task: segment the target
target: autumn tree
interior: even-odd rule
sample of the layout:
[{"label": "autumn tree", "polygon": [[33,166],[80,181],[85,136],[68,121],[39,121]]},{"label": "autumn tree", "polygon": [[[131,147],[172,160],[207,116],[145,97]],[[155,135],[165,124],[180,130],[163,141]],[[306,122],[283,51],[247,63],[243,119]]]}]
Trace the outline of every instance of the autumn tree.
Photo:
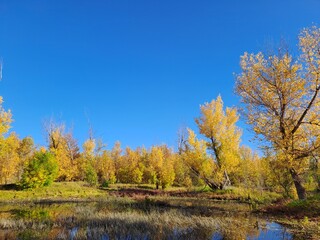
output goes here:
[{"label": "autumn tree", "polygon": [[114,162],[115,170],[116,180],[118,183],[119,179],[119,171],[120,167],[121,157],[122,152],[121,145],[120,141],[116,141],[111,151],[111,155],[112,161]]},{"label": "autumn tree", "polygon": [[[312,175],[315,182],[317,186],[316,187],[317,191],[320,192],[320,148],[318,148],[317,152],[312,156],[310,164],[311,172]],[[317,144],[320,144],[320,136],[318,136],[317,139]]]},{"label": "autumn tree", "polygon": [[306,191],[304,185],[304,177],[309,166],[310,158],[317,153],[320,146],[318,139],[320,134],[320,103],[319,99],[320,83],[320,29],[316,27],[310,27],[302,30],[299,36],[299,43],[300,57],[295,61],[288,51],[281,51],[276,55],[265,55],[261,52],[254,54],[245,53],[241,58],[240,64],[242,71],[237,77],[236,84],[236,91],[240,96],[246,108],[244,113],[256,134],[269,143],[272,148],[282,156],[282,161],[285,168],[290,174],[294,183],[299,199],[306,199]]},{"label": "autumn tree", "polygon": [[15,133],[11,133],[8,137],[5,136],[8,132],[11,126],[12,120],[12,116],[11,112],[4,109],[2,105],[3,101],[1,96],[0,99],[0,181],[5,183],[12,182],[15,180],[16,175],[18,171],[19,161],[19,156],[17,150],[19,147],[19,139]]},{"label": "autumn tree", "polygon": [[217,189],[220,185],[220,177],[217,173],[217,166],[207,152],[207,143],[203,140],[197,138],[195,133],[190,129],[188,129],[188,137],[184,144],[183,149],[181,152],[181,157],[186,165],[189,167],[191,174],[199,178],[212,189]]},{"label": "autumn tree", "polygon": [[171,186],[172,185],[174,181],[176,176],[174,166],[175,160],[175,155],[172,149],[171,149],[166,145],[162,145],[157,147],[160,148],[163,154],[163,160],[162,165],[159,170],[160,182],[162,189],[164,189]]},{"label": "autumn tree", "polygon": [[91,137],[90,138],[86,140],[83,144],[83,151],[81,155],[81,157],[78,162],[78,171],[80,175],[80,179],[82,180],[86,180],[88,182],[92,185],[96,185],[98,181],[98,178],[96,169],[94,168],[95,164],[95,156],[96,140]]},{"label": "autumn tree", "polygon": [[163,190],[164,189],[169,186],[173,184],[175,178],[174,165],[173,165],[175,160],[174,156],[171,150],[165,145],[161,145],[163,146],[154,146],[151,148],[149,153],[147,157],[147,160],[145,172],[146,175],[149,176],[150,182],[151,183],[155,184],[157,189],[161,186]]},{"label": "autumn tree", "polygon": [[78,178],[78,173],[77,168],[80,155],[79,148],[77,142],[72,135],[71,131],[66,132],[66,128],[64,124],[58,124],[52,121],[47,122],[45,128],[46,128],[48,145],[49,150],[54,154],[59,166],[59,173],[58,180],[62,181],[67,180],[74,180]]},{"label": "autumn tree", "polygon": [[187,187],[191,187],[193,185],[198,185],[193,183],[198,180],[199,180],[198,176],[197,176],[191,172],[190,171],[190,166],[187,165],[185,161],[185,157],[184,153],[185,153],[187,149],[186,149],[188,141],[190,128],[182,127],[178,130],[177,135],[178,139],[177,140],[177,144],[178,150],[176,153],[176,158],[174,165],[176,177],[175,180],[175,184],[178,185],[182,185]]},{"label": "autumn tree", "polygon": [[36,149],[33,139],[30,137],[26,137],[19,141],[19,148],[18,146],[17,152],[19,156],[20,159],[18,168],[17,177],[19,179],[22,173],[24,163],[28,161],[33,155]]},{"label": "autumn tree", "polygon": [[3,107],[2,105],[3,103],[3,99],[0,95],[0,137],[3,137],[4,134],[8,132],[11,126],[12,120],[12,115],[10,110],[6,111]]},{"label": "autumn tree", "polygon": [[174,153],[173,157],[172,155],[173,160],[172,162],[174,170],[175,176],[173,185],[180,186],[191,187],[193,184],[193,176],[191,176],[190,170],[188,166],[185,163],[181,155],[182,154]]},{"label": "autumn tree", "polygon": [[115,183],[116,179],[115,169],[115,165],[113,160],[111,156],[111,152],[101,148],[104,145],[100,143],[102,142],[98,142],[98,146],[102,146],[98,147],[98,151],[96,151],[95,158],[95,168],[98,176],[98,180],[100,184],[107,183]]},{"label": "autumn tree", "polygon": [[119,182],[124,183],[140,183],[142,182],[143,174],[143,167],[141,164],[141,157],[140,150],[139,148],[135,150],[132,149],[128,147],[126,147],[126,148],[123,155],[119,160],[117,164],[118,170],[118,178]]},{"label": "autumn tree", "polygon": [[233,175],[237,169],[239,162],[239,148],[241,132],[236,125],[239,117],[235,108],[227,108],[224,111],[222,98],[219,95],[216,100],[212,100],[210,103],[206,103],[200,107],[201,112],[201,116],[195,120],[199,128],[200,133],[207,138],[207,146],[209,150],[211,150],[213,159],[217,167],[216,175],[220,175],[220,179],[215,188],[222,189],[231,184],[229,176],[233,176]]},{"label": "autumn tree", "polygon": [[80,151],[77,140],[74,137],[71,131],[70,131],[64,134],[64,147],[66,151],[66,154],[68,158],[71,163],[72,167],[73,166],[77,163],[75,163],[80,156]]},{"label": "autumn tree", "polygon": [[264,166],[264,177],[266,185],[270,190],[277,192],[282,192],[284,196],[293,198],[296,194],[295,188],[293,186],[293,180],[290,174],[290,172],[287,166],[287,162],[285,161],[286,157],[282,152],[274,152],[268,154],[262,158],[262,162]]},{"label": "autumn tree", "polygon": [[0,181],[6,184],[10,182],[12,183],[13,182],[17,181],[17,175],[19,171],[20,159],[18,153],[19,144],[20,140],[19,139],[15,133],[10,133],[10,135],[6,138],[0,138]]},{"label": "autumn tree", "polygon": [[241,146],[239,150],[239,154],[240,158],[237,172],[235,174],[234,179],[234,183],[239,186],[241,186],[247,188],[259,188],[264,187],[264,182],[262,178],[262,172],[265,171],[265,170],[257,153],[253,152],[249,147],[245,146]]}]

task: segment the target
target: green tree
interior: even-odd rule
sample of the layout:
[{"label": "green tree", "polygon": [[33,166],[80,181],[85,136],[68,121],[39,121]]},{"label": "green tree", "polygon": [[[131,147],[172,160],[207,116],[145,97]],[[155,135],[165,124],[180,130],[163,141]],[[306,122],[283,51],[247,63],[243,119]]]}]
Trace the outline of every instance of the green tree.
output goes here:
[{"label": "green tree", "polygon": [[96,171],[93,166],[89,163],[86,167],[85,172],[85,181],[87,182],[92,186],[96,186],[98,183],[98,176],[96,172]]},{"label": "green tree", "polygon": [[58,165],[55,159],[54,155],[48,152],[37,152],[34,156],[26,165],[23,172],[21,180],[19,184],[23,189],[28,188],[36,188],[44,186],[48,186],[54,181],[58,174]]}]

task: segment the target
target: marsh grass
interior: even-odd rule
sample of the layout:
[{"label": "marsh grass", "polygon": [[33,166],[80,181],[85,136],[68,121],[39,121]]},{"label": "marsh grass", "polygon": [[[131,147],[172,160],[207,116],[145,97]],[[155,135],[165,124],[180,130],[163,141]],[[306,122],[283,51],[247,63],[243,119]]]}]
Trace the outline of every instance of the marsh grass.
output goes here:
[{"label": "marsh grass", "polygon": [[32,202],[22,205],[18,203],[0,205],[0,237],[10,233],[10,238],[17,239],[211,239],[213,235],[218,235],[218,239],[243,239],[249,236],[258,236],[261,230],[255,225],[258,221],[261,226],[265,221],[252,214],[247,204],[236,203],[235,201],[218,201],[208,198],[173,197],[168,195],[124,197],[107,196],[99,201],[67,202]]},{"label": "marsh grass", "polygon": [[[249,236],[257,236],[260,232],[257,221],[260,227],[266,221],[253,214],[253,210],[264,204],[277,201],[282,197],[280,195],[263,191],[235,188],[212,192],[202,188],[187,189],[183,188],[174,188],[163,190],[156,190],[150,185],[141,185],[111,184],[106,188],[96,188],[88,186],[82,182],[74,182],[68,183],[60,182],[48,187],[31,190],[20,191],[10,188],[0,190],[0,239],[104,239],[207,239],[211,239],[213,235],[218,234],[218,239],[243,239]],[[297,229],[315,231],[316,227],[312,225],[312,219],[310,224],[306,224],[300,226],[290,225]],[[303,203],[291,203],[299,205]]]},{"label": "marsh grass", "polygon": [[[213,232],[218,232],[223,235],[243,237],[251,232],[255,232],[253,225],[256,220],[254,216],[250,216],[250,221],[246,218],[236,218],[233,216],[224,216],[217,214],[214,216],[204,216],[199,213],[197,214],[190,213],[188,209],[180,208],[170,208],[166,206],[160,207],[152,204],[148,206],[148,211],[146,211],[146,206],[139,202],[128,199],[121,199],[111,198],[107,201],[92,203],[82,203],[54,204],[47,206],[30,205],[29,207],[14,206],[8,207],[4,210],[11,212],[13,216],[0,220],[0,229],[9,229],[17,231],[17,236],[21,239],[70,239],[72,235],[74,239],[102,239],[104,235],[112,239],[181,239],[188,237],[188,239],[207,239],[215,233]],[[36,233],[33,238],[29,238],[32,232]],[[39,236],[40,229],[44,234]]]}]

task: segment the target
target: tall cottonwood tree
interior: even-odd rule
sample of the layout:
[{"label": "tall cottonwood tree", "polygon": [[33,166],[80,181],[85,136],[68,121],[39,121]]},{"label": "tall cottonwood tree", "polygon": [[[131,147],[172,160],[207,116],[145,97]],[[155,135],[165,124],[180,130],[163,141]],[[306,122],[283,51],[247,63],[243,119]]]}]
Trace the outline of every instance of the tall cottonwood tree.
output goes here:
[{"label": "tall cottonwood tree", "polygon": [[237,77],[236,84],[236,91],[240,96],[246,108],[245,114],[255,133],[263,137],[261,138],[270,143],[273,148],[283,156],[283,161],[285,168],[289,171],[295,186],[299,199],[306,199],[306,192],[303,183],[304,174],[308,168],[310,158],[317,153],[320,146],[318,139],[320,135],[320,101],[319,97],[320,85],[320,29],[316,27],[310,27],[302,30],[299,36],[299,49],[301,54],[298,60],[294,61],[292,56],[287,52],[267,56],[260,52],[257,54],[251,54],[245,53],[241,58],[240,64],[242,71]]},{"label": "tall cottonwood tree", "polygon": [[239,147],[241,135],[240,129],[236,125],[237,120],[238,122],[239,117],[235,108],[228,108],[224,111],[222,98],[219,95],[216,100],[212,100],[210,103],[206,103],[200,107],[201,112],[201,116],[195,120],[199,128],[200,133],[207,138],[207,148],[212,151],[212,155],[217,167],[216,175],[220,175],[220,180],[215,188],[222,189],[231,184],[229,177],[229,175],[233,175],[239,164]]}]

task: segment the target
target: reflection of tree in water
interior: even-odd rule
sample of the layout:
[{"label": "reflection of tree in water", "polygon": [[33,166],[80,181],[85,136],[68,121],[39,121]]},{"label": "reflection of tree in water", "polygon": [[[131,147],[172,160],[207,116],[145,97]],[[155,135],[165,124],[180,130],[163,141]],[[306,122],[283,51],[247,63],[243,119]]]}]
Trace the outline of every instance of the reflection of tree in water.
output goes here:
[{"label": "reflection of tree in water", "polygon": [[233,239],[243,239],[252,238],[254,239],[259,236],[259,227],[256,225],[257,221],[261,222],[265,221],[264,220],[253,218],[250,217],[246,218],[242,216],[232,216],[234,217],[230,217],[220,218],[220,223],[218,229],[218,236],[216,239],[232,240]]}]

